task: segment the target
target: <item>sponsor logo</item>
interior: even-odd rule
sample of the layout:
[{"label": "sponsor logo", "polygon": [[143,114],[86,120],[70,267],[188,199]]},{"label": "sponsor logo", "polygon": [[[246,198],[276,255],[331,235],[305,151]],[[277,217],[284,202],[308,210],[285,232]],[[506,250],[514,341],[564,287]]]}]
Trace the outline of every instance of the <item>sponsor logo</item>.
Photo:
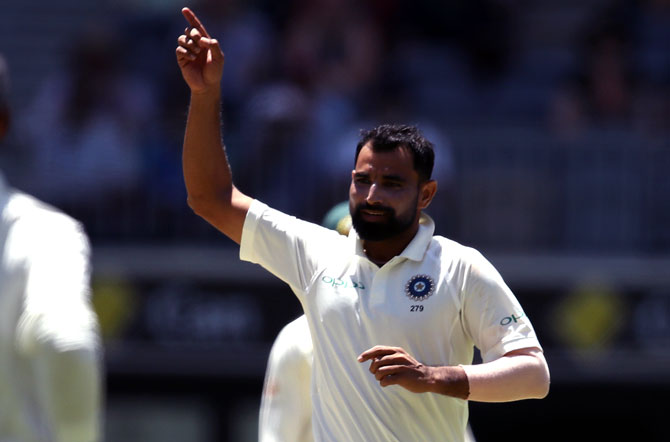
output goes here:
[{"label": "sponsor logo", "polygon": [[328,276],[324,276],[321,278],[321,282],[327,285],[334,287],[353,288],[361,290],[365,290],[366,288],[362,282],[356,282],[352,280],[344,280],[339,278],[335,278]]},{"label": "sponsor logo", "polygon": [[525,313],[521,312],[519,315],[513,314],[509,316],[507,316],[501,319],[500,324],[502,326],[506,326],[512,323],[517,323],[521,318],[525,317]]}]

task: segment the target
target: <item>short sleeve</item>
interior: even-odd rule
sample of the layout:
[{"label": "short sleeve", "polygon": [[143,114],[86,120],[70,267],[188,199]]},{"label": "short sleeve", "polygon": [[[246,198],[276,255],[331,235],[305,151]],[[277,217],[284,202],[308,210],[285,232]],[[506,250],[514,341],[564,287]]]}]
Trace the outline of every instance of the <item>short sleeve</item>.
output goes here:
[{"label": "short sleeve", "polygon": [[260,265],[291,286],[296,293],[304,292],[319,267],[319,263],[331,247],[335,247],[342,237],[338,233],[312,223],[298,219],[271,208],[258,201],[253,201],[245,219],[240,246],[240,259]]},{"label": "short sleeve", "polygon": [[510,351],[533,347],[541,348],[532,325],[515,296],[506,284],[496,269],[479,253],[473,250],[465,277],[464,286],[464,317],[465,327],[468,333],[481,353],[483,362],[489,362],[499,358]]}]

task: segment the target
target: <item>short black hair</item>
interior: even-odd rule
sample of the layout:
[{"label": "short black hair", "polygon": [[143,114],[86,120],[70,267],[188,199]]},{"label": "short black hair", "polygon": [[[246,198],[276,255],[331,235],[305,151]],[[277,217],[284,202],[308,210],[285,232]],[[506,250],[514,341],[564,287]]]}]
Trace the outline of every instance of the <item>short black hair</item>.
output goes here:
[{"label": "short black hair", "polygon": [[367,144],[370,143],[371,148],[376,151],[391,151],[399,147],[405,147],[412,153],[414,170],[419,174],[420,183],[431,179],[432,172],[434,165],[434,147],[432,143],[424,137],[417,127],[412,125],[396,124],[384,124],[369,130],[362,130],[360,138],[356,148],[355,163],[356,163],[361,149]]}]

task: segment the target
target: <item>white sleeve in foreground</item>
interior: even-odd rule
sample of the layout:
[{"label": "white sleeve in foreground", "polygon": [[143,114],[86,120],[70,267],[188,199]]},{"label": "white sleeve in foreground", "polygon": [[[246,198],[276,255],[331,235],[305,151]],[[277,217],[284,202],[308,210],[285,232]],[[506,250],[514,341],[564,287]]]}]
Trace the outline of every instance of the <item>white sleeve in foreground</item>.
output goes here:
[{"label": "white sleeve in foreground", "polygon": [[18,344],[26,355],[33,361],[36,389],[40,406],[51,423],[54,440],[72,442],[96,441],[100,436],[102,399],[101,348],[97,319],[90,303],[90,273],[89,262],[90,254],[88,240],[78,224],[65,217],[55,216],[50,222],[48,234],[34,235],[30,244],[29,264],[25,298],[25,309],[21,318],[17,334]]}]

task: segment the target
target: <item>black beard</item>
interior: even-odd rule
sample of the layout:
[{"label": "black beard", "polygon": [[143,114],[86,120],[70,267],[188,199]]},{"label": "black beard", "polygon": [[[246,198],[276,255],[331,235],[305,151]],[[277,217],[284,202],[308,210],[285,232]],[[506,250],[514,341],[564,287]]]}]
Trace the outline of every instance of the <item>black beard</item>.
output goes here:
[{"label": "black beard", "polygon": [[[416,219],[417,213],[411,212],[399,217],[392,208],[381,206],[371,206],[365,203],[363,203],[350,209],[352,220],[352,225],[358,235],[362,240],[373,241],[382,241],[396,236],[410,228]],[[383,222],[369,222],[362,219],[361,210],[368,209],[378,211],[384,211],[387,215],[387,221]]]}]

